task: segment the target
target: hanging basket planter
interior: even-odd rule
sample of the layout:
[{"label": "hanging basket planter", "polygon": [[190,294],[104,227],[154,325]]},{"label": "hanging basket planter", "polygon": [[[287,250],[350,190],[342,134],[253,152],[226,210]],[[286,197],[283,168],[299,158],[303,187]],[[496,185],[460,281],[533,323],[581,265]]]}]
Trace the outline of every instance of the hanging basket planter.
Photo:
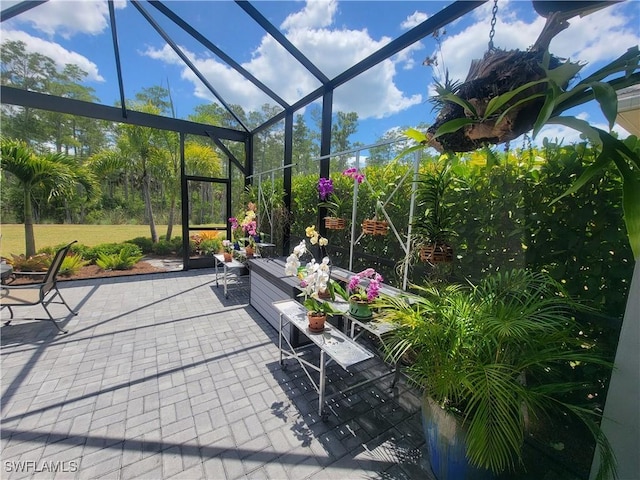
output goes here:
[{"label": "hanging basket planter", "polygon": [[389,227],[387,222],[374,219],[367,219],[369,220],[364,220],[362,224],[363,234],[374,235],[387,235]]},{"label": "hanging basket planter", "polygon": [[420,260],[435,265],[435,264],[450,263],[454,260],[454,252],[452,247],[446,244],[429,244],[421,246],[419,253],[420,255]]},{"label": "hanging basket planter", "polygon": [[345,219],[336,217],[325,217],[324,219],[326,228],[332,230],[344,230],[346,227],[346,223],[347,223]]}]

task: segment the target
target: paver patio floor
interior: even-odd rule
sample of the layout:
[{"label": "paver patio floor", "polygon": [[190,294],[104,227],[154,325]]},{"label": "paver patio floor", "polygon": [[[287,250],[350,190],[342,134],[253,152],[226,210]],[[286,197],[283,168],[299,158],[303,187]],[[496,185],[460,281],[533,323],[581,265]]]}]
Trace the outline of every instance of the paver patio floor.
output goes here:
[{"label": "paver patio floor", "polygon": [[[59,283],[62,294],[79,316],[68,316],[64,306],[49,307],[70,333],[62,336],[49,322],[17,321],[1,328],[2,390],[2,478],[225,479],[291,479],[432,478],[422,459],[423,444],[418,399],[403,383],[393,392],[385,382],[377,382],[350,396],[333,399],[326,423],[317,414],[317,396],[297,363],[290,363],[286,370],[280,369],[276,331],[249,305],[248,288],[232,289],[228,300],[215,285],[215,274],[209,269],[146,275]],[[15,309],[17,318],[43,317],[42,307]],[[329,380],[339,382],[352,379],[338,367],[331,370]]]}]

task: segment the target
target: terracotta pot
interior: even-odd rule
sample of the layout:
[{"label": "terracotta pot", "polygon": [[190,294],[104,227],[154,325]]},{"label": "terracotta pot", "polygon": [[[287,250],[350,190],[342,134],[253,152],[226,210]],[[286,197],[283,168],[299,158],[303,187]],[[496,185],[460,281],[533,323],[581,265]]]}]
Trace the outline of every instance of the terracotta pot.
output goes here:
[{"label": "terracotta pot", "polygon": [[249,246],[248,245],[245,249],[246,257],[249,258],[253,257],[255,252],[254,248]]},{"label": "terracotta pot", "polygon": [[226,263],[230,262],[234,259],[233,258],[232,254],[227,252],[223,252],[224,260]]},{"label": "terracotta pot", "polygon": [[318,291],[318,297],[321,299],[330,299],[331,297],[331,295],[329,291],[325,290],[323,291]]},{"label": "terracotta pot", "polygon": [[334,217],[325,217],[324,219],[325,223],[325,227],[328,229],[335,230],[342,230],[346,228],[346,220],[342,218]]},{"label": "terracotta pot", "polygon": [[386,235],[389,229],[387,221],[381,221],[373,219],[369,219],[367,220],[363,220],[362,226],[364,234],[377,235]]},{"label": "terracotta pot", "polygon": [[327,315],[323,313],[320,313],[308,311],[307,313],[308,323],[308,327],[310,332],[318,333],[324,331],[326,319],[327,319]]}]

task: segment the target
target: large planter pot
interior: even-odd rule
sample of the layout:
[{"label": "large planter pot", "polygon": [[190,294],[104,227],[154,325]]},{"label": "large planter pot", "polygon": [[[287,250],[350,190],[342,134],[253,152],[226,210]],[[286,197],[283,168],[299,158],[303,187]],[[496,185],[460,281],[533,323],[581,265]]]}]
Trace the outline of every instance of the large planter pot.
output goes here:
[{"label": "large planter pot", "polygon": [[349,315],[357,320],[366,321],[370,320],[372,317],[372,312],[369,306],[369,302],[353,299],[349,299]]},{"label": "large planter pot", "polygon": [[310,332],[317,333],[324,331],[327,315],[309,311],[307,312],[308,324],[308,328]]},{"label": "large planter pot", "polygon": [[490,480],[495,477],[489,470],[482,470],[470,465],[466,457],[466,430],[460,418],[444,410],[428,396],[424,394],[422,402],[422,421],[429,460],[433,473],[438,480]]}]

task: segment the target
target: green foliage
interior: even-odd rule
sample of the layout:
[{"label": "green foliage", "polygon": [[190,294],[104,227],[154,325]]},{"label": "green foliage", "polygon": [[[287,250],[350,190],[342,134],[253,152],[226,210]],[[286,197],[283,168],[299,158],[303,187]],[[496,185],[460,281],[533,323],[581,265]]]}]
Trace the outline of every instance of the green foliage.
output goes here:
[{"label": "green foliage", "polygon": [[78,186],[82,187],[88,199],[97,194],[99,186],[93,173],[79,164],[72,158],[60,153],[50,153],[39,155],[25,142],[4,137],[0,139],[0,166],[3,171],[11,175],[22,188],[24,194],[22,207],[25,227],[25,255],[35,255],[35,239],[33,229],[33,207],[34,199],[46,203],[57,197],[71,200],[77,196],[76,191]]},{"label": "green foliage", "polygon": [[28,257],[24,255],[14,255],[13,253],[8,261],[13,267],[15,271],[36,272],[45,272],[48,268],[51,262],[51,255],[47,253],[43,253]]},{"label": "green foliage", "polygon": [[177,255],[181,255],[183,251],[182,237],[178,236],[176,236],[171,238],[169,242],[171,246],[173,252]]},{"label": "green foliage", "polygon": [[450,191],[453,187],[454,176],[449,162],[445,160],[443,164],[434,167],[430,172],[421,174],[416,183],[416,199],[412,230],[422,242],[438,244],[447,243],[457,234],[452,228],[453,213],[455,206],[450,200]]},{"label": "green foliage", "polygon": [[174,244],[166,239],[161,239],[156,243],[152,245],[152,252],[156,255],[164,256],[169,254],[174,253]]},{"label": "green foliage", "polygon": [[89,250],[86,258],[94,263],[98,264],[97,260],[103,255],[108,256],[120,255],[121,254],[125,257],[142,257],[142,252],[139,246],[132,243],[123,242],[125,243],[107,243],[98,245]]},{"label": "green foliage", "polygon": [[349,221],[351,219],[353,191],[353,180],[341,173],[335,173],[330,176],[334,189],[333,193],[324,202],[320,202],[318,205],[326,207],[328,214],[334,217],[343,218]]},{"label": "green foliage", "polygon": [[[71,247],[70,252],[72,254],[76,254],[80,256],[84,259],[88,259],[90,263],[91,261],[90,256],[92,248],[82,244],[78,243],[74,243]],[[56,247],[56,250],[60,248],[63,245]]]},{"label": "green foliage", "polygon": [[153,242],[150,237],[137,237],[127,242],[138,246],[143,254],[147,254],[152,253],[153,249]]},{"label": "green foliage", "polygon": [[59,273],[62,276],[70,276],[76,273],[83,267],[90,264],[90,261],[83,259],[81,255],[77,254],[72,254],[66,256],[63,261],[60,268]]},{"label": "green foliage", "polygon": [[[570,116],[561,116],[569,109],[595,99],[608,122],[609,129],[613,128],[617,114],[617,90],[636,84],[640,81],[640,50],[637,45],[628,49],[627,52],[566,90],[569,81],[584,65],[567,62],[549,70],[551,56],[547,51],[542,66],[547,74],[545,78],[525,85],[491,99],[481,116],[470,103],[456,95],[455,89],[438,86],[436,101],[454,103],[463,107],[467,116],[449,121],[440,126],[431,140],[441,135],[449,134],[473,123],[499,123],[510,110],[543,97],[544,103],[533,125],[534,138],[546,124],[559,124],[578,130],[595,145],[601,147],[601,152],[596,162],[579,177],[557,199],[575,192],[595,176],[603,172],[604,168],[613,163],[623,180],[622,188],[624,215],[628,237],[635,259],[640,259],[640,190],[640,175],[638,171],[640,164],[640,150],[618,139],[608,132],[595,127],[583,120]],[[518,94],[539,83],[547,84],[545,94],[535,93],[518,100]],[[412,130],[406,134],[415,140],[417,132]],[[425,143],[411,149],[419,148],[429,141],[425,138]],[[508,105],[511,100],[518,101],[513,105]],[[499,114],[497,121],[492,117]]]},{"label": "green foliage", "polygon": [[[521,462],[521,451],[527,426],[523,408],[531,419],[546,418],[556,412],[572,414],[579,405],[567,403],[565,394],[579,388],[565,370],[583,368],[588,364],[611,366],[583,336],[573,314],[581,308],[549,275],[516,269],[489,275],[476,286],[450,284],[445,286],[428,285],[416,288],[420,298],[382,297],[373,305],[381,310],[382,319],[399,325],[384,339],[388,359],[395,363],[409,352],[413,361],[407,368],[410,379],[425,389],[426,394],[443,407],[459,413],[468,427],[467,456],[474,465],[491,470],[496,473],[515,470]],[[592,412],[592,418],[579,417],[593,427],[597,416]],[[602,468],[613,469],[614,465],[607,463]],[[609,451],[607,444],[600,446]]]},{"label": "green foliage", "polygon": [[218,253],[222,251],[222,239],[215,237],[217,238],[208,238],[204,240],[200,243],[199,249],[201,250],[204,255],[213,255]]},{"label": "green foliage", "polygon": [[[633,268],[633,260],[622,215],[621,178],[610,168],[606,169],[586,187],[550,204],[596,161],[601,150],[586,143],[564,146],[545,141],[543,151],[522,152],[491,166],[476,164],[463,159],[453,160],[451,170],[455,179],[450,186],[449,201],[452,218],[450,228],[459,234],[450,241],[456,253],[453,269],[454,278],[478,281],[488,274],[516,267],[548,272],[573,295],[603,312],[611,319],[622,319]],[[355,249],[353,270],[358,271],[370,266],[382,273],[387,283],[399,285],[399,279],[393,265],[403,256],[397,241],[391,234],[384,237],[363,236]],[[294,219],[291,229],[293,237],[302,235],[306,226],[317,223],[317,175],[294,176],[292,188]],[[400,190],[387,210],[398,231],[407,232],[411,185],[409,180]],[[331,259],[334,264],[347,268],[350,231],[327,231]],[[614,348],[617,330],[603,327],[605,323],[590,315],[581,317],[585,328],[603,341],[602,334],[606,331],[607,343]],[[370,167],[364,170],[368,179],[378,185],[392,184],[405,167],[399,166],[393,171]],[[358,225],[373,212],[374,201],[368,188],[360,188],[358,195],[357,236],[360,232]],[[410,281],[420,283],[426,272],[422,264],[415,264],[410,274]],[[420,172],[423,179],[434,174],[433,162],[422,166]]]},{"label": "green foliage", "polygon": [[104,253],[104,251],[98,251],[98,257],[95,263],[103,270],[128,270],[133,268],[133,267],[142,257],[137,246],[132,244],[126,244],[116,253]]}]

